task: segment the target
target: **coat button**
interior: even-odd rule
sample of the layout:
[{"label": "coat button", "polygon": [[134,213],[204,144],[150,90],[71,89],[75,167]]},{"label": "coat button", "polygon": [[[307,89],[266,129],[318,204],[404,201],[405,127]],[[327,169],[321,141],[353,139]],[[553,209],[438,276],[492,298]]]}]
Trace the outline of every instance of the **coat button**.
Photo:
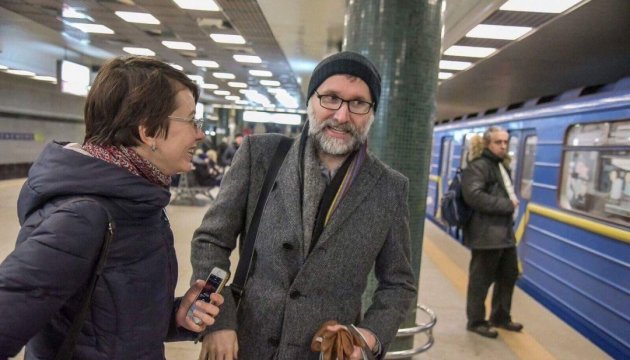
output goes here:
[{"label": "coat button", "polygon": [[289,295],[291,299],[295,299],[301,296],[301,293],[297,290],[293,290]]},{"label": "coat button", "polygon": [[275,347],[279,346],[280,342],[281,341],[277,338],[271,337],[272,338],[268,338],[268,343],[273,346]]},{"label": "coat button", "polygon": [[283,243],[282,246],[284,249],[289,250],[293,250],[294,248],[294,246],[290,243]]}]

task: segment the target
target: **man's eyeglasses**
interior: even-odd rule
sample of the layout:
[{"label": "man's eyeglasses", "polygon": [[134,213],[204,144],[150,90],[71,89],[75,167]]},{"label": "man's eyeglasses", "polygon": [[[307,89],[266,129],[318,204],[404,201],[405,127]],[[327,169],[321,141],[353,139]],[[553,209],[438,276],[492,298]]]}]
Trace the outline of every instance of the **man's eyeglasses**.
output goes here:
[{"label": "man's eyeglasses", "polygon": [[201,131],[203,128],[204,123],[204,119],[186,118],[174,116],[169,116],[167,117],[175,121],[184,122],[189,123],[189,124],[194,126],[197,130]]},{"label": "man's eyeglasses", "polygon": [[368,113],[374,104],[372,103],[361,100],[346,100],[339,97],[335,95],[321,95],[316,91],[315,93],[319,100],[322,107],[331,110],[339,110],[345,101],[348,105],[348,109],[351,113],[356,114],[363,115]]}]

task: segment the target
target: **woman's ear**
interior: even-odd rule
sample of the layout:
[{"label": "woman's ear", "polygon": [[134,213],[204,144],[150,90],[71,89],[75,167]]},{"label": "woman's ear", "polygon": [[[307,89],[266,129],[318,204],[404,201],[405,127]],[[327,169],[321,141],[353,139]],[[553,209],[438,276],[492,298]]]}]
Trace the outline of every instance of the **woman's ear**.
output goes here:
[{"label": "woman's ear", "polygon": [[156,146],[156,138],[153,136],[149,136],[148,133],[147,127],[143,125],[139,125],[138,127],[138,131],[140,138],[141,142],[151,148],[152,151],[156,151],[157,147]]}]

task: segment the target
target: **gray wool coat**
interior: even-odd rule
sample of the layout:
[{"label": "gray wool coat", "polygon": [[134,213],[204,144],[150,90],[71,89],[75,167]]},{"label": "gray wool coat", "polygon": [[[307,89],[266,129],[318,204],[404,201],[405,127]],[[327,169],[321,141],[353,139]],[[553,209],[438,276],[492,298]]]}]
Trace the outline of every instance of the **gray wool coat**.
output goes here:
[{"label": "gray wool coat", "polygon": [[[238,311],[229,291],[224,292],[225,302],[212,330],[237,329],[240,360],[282,359],[286,360],[317,359],[318,355],[310,351],[311,338],[323,322],[333,319],[343,324],[355,324],[373,331],[385,348],[392,341],[416,294],[416,281],[410,265],[410,241],[407,204],[408,180],[369,154],[352,186],[326,226],[311,253],[305,256],[299,180],[299,139],[292,146],[279,172],[261,218],[251,270]],[[192,241],[193,279],[205,278],[214,265],[229,270],[229,255],[236,246],[239,234],[243,238],[254,211],[267,168],[281,136],[271,135],[247,136],[234,158],[232,166],[223,179],[219,195],[206,214]],[[361,299],[369,273],[373,266],[379,283],[371,306],[361,315]]]}]

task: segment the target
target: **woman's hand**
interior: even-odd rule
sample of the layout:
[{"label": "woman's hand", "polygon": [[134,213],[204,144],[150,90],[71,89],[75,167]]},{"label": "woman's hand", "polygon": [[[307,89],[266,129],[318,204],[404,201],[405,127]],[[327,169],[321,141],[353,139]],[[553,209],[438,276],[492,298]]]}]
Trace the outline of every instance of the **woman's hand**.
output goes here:
[{"label": "woman's hand", "polygon": [[199,360],[230,360],[237,359],[238,353],[238,344],[237,335],[234,330],[219,330],[208,334],[203,338],[202,347],[200,353]]},{"label": "woman's hand", "polygon": [[189,309],[203,288],[205,283],[203,280],[197,280],[186,293],[182,299],[176,314],[176,322],[178,326],[182,327],[194,332],[201,332],[208,326],[214,324],[215,318],[219,312],[219,306],[223,304],[223,298],[220,294],[214,293],[210,296],[211,302],[209,303],[199,300],[195,301],[195,309],[193,313],[195,317],[201,320],[201,324],[196,324],[192,318],[186,315]]}]

